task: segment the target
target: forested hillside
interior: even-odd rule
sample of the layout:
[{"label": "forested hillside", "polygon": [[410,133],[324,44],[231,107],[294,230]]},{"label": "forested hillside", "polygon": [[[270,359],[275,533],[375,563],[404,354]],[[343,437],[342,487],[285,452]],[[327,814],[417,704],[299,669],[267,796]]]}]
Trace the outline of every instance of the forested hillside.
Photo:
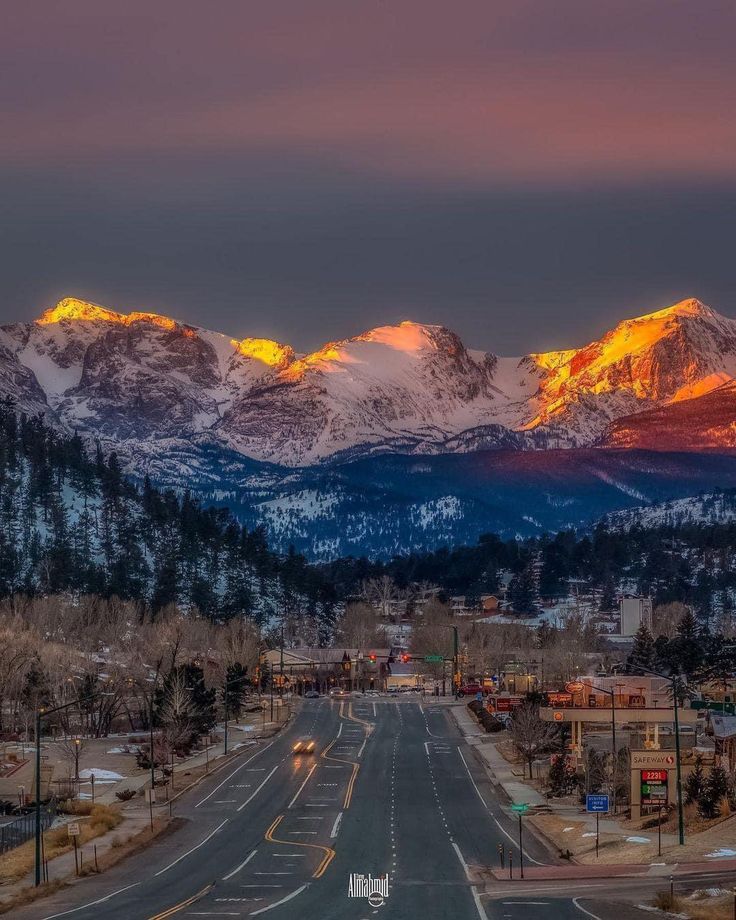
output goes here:
[{"label": "forested hillside", "polygon": [[331,631],[336,599],[329,580],[294,552],[281,557],[269,549],[262,528],[248,530],[240,526],[226,509],[203,508],[187,494],[156,490],[146,479],[140,489],[123,476],[115,453],[89,456],[81,437],[62,438],[39,419],[16,414],[11,402],[0,403],[0,597],[18,593],[32,595],[68,592],[134,600],[154,612],[172,603],[220,620],[246,613],[263,624],[276,612],[309,617],[323,636]]},{"label": "forested hillside", "polygon": [[687,523],[667,525],[646,529],[638,526],[613,530],[600,525],[587,532],[564,531],[525,540],[502,540],[492,533],[482,537],[475,546],[457,546],[428,553],[400,556],[384,564],[357,559],[340,559],[324,567],[341,596],[356,591],[366,578],[379,579],[386,577],[401,590],[412,584],[433,584],[441,586],[447,595],[465,595],[469,607],[483,594],[498,591],[502,572],[511,574],[506,598],[511,609],[527,613],[543,599],[550,601],[578,593],[598,592],[603,611],[616,606],[616,593],[623,590],[652,596],[655,604],[683,603],[692,606],[698,618],[729,630],[736,608],[736,522],[720,524]]}]

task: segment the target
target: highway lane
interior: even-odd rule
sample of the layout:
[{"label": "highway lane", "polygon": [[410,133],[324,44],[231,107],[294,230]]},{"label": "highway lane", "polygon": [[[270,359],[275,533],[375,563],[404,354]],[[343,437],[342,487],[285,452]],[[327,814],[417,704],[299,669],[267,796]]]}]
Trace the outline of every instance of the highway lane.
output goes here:
[{"label": "highway lane", "polygon": [[[87,920],[103,916],[112,920],[146,920],[201,892],[238,867],[263,838],[274,817],[285,810],[303,782],[310,768],[306,758],[292,758],[291,747],[295,739],[305,735],[315,738],[319,748],[324,748],[336,734],[339,721],[337,711],[327,700],[303,707],[283,733],[251,753],[247,752],[177,802],[175,813],[186,824],[178,831],[164,836],[142,852],[129,858],[99,878],[90,879],[43,902],[43,907],[30,907],[17,912],[18,917],[40,918],[66,916]],[[273,894],[278,889],[266,889],[267,879],[258,877],[263,889]],[[89,906],[80,909],[80,896]],[[101,903],[94,904],[101,898],[109,898]]]},{"label": "highway lane", "polygon": [[[489,881],[480,868],[497,862],[499,843],[518,860],[515,820],[499,802],[484,769],[458,731],[445,706],[436,702],[421,703],[414,697],[397,700],[354,697],[345,701],[306,701],[282,736],[242,756],[178,801],[176,811],[186,825],[100,877],[88,880],[14,916],[36,920],[66,916],[81,920],[162,920],[169,917],[261,917],[267,920],[291,920],[303,916],[331,920],[367,920],[377,914],[390,920],[477,918],[481,920],[515,920],[533,916],[581,920],[588,913],[603,920],[642,916],[633,905],[617,905],[622,888],[611,880],[531,883]],[[349,898],[350,873],[389,875],[390,890],[384,906],[372,907],[364,897]],[[527,864],[550,861],[542,845],[529,832],[524,839]],[[292,742],[307,735],[316,740],[315,757],[293,757]],[[626,882],[628,895],[644,900],[656,889],[657,881]]]}]

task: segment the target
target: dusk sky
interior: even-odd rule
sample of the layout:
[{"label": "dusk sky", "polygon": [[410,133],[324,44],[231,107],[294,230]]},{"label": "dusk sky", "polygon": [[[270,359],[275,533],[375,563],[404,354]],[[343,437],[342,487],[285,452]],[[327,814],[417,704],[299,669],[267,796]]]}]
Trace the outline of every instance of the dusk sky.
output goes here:
[{"label": "dusk sky", "polygon": [[86,298],[122,310],[153,310],[231,334],[271,336],[303,349],[406,318],[449,325],[470,345],[509,354],[583,344],[625,316],[650,311],[691,295],[736,316],[733,246],[736,239],[736,6],[732,0],[443,0],[219,0],[215,3],[163,0],[10,2],[0,32],[0,249],[3,259],[2,322],[31,319],[66,294]]}]

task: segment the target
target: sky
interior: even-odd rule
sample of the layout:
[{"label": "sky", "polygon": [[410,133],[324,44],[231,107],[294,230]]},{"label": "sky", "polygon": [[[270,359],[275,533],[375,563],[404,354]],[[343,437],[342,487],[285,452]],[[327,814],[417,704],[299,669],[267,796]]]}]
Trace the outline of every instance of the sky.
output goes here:
[{"label": "sky", "polygon": [[732,48],[736,14],[732,0],[454,0],[216,0],[130,0],[116,5],[93,0],[7,0],[0,38],[0,252],[3,266],[0,323],[32,319],[65,295],[85,298],[123,311],[148,309],[231,334],[273,337],[302,350],[403,319],[448,325],[470,346],[510,355],[582,345],[619,321],[694,295],[727,315],[736,315],[733,245],[736,226],[736,63]]}]

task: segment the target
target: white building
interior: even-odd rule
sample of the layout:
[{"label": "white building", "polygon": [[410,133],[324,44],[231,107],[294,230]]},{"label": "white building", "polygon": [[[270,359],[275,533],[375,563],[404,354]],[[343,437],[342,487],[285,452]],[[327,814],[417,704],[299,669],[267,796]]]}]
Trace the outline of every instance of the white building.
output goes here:
[{"label": "white building", "polygon": [[643,623],[651,630],[652,624],[652,598],[632,595],[623,595],[619,601],[621,626],[620,635],[626,637],[633,637]]}]

